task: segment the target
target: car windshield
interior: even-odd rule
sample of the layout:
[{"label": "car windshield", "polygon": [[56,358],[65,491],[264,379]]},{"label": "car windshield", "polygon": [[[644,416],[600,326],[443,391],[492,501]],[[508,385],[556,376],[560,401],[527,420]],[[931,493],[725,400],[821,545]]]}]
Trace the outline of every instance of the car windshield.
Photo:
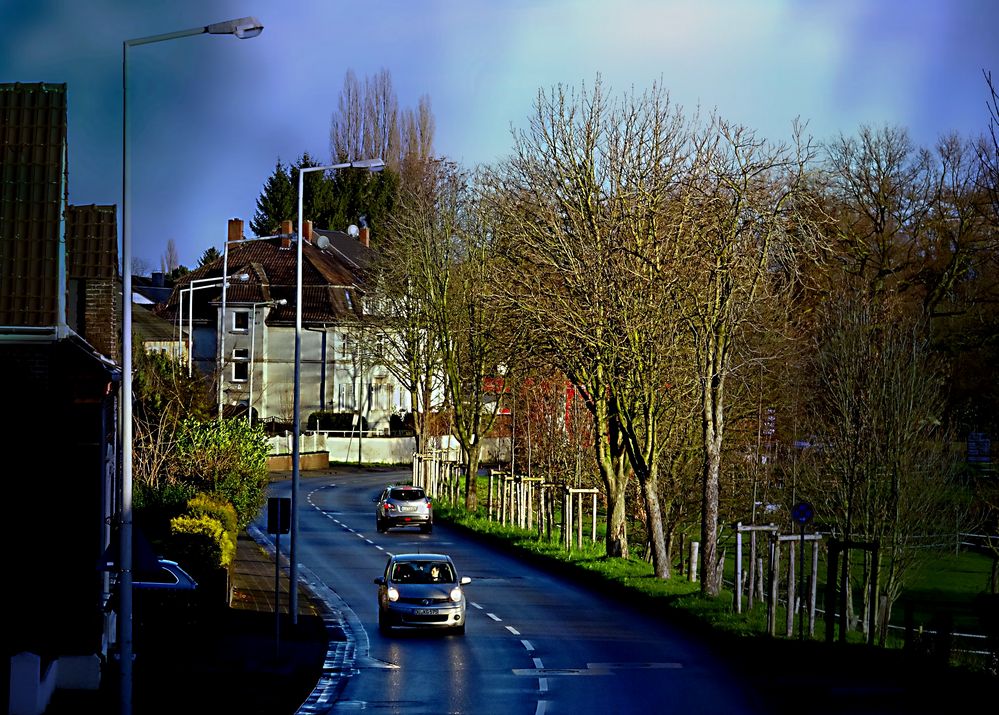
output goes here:
[{"label": "car windshield", "polygon": [[392,489],[389,495],[391,499],[402,501],[414,501],[424,499],[424,493],[422,489]]},{"label": "car windshield", "polygon": [[444,583],[455,582],[454,573],[449,563],[437,561],[422,561],[418,562],[399,562],[394,565],[391,577],[393,581],[404,583],[415,583],[426,584],[439,582]]}]

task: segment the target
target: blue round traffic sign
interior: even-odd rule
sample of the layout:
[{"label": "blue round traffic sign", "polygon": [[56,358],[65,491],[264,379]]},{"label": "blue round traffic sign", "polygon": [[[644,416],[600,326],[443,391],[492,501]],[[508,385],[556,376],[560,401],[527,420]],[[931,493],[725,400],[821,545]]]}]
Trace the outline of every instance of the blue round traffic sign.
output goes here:
[{"label": "blue round traffic sign", "polygon": [[796,504],[792,507],[791,514],[793,520],[799,523],[804,524],[812,520],[814,513],[812,505],[808,502],[803,501]]}]

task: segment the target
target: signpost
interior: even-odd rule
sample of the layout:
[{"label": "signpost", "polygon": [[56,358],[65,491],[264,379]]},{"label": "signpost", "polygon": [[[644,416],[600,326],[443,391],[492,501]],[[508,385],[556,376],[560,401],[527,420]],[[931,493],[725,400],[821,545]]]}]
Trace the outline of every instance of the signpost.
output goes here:
[{"label": "signpost", "polygon": [[[814,510],[812,506],[809,502],[804,501],[796,503],[791,511],[792,519],[799,523],[800,533],[800,537],[799,560],[801,565],[799,573],[799,594],[804,594],[804,570],[805,525],[813,520],[814,514]],[[804,618],[799,609],[799,640],[804,640],[804,635],[803,631],[804,625]],[[794,604],[789,603],[788,608],[794,607]]]},{"label": "signpost", "polygon": [[267,533],[275,535],[275,606],[276,624],[275,647],[275,657],[278,658],[280,654],[280,594],[279,590],[280,578],[280,535],[289,533],[291,521],[291,511],[290,498],[284,497],[270,497],[268,501],[267,524]]}]

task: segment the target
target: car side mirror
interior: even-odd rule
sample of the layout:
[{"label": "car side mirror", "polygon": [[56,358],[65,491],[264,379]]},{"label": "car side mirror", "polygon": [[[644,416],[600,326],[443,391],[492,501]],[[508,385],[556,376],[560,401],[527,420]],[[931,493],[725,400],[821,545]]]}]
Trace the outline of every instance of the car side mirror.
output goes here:
[{"label": "car side mirror", "polygon": [[471,583],[471,578],[467,576],[462,576],[460,579],[460,584],[462,585],[466,585],[470,583]]},{"label": "car side mirror", "polygon": [[373,580],[374,583],[378,585],[384,585],[385,581],[384,577],[378,577]]}]

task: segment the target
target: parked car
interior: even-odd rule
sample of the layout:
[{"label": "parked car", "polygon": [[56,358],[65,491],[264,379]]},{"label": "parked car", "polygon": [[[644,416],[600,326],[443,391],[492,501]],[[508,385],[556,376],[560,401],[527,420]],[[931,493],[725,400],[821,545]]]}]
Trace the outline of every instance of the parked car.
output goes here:
[{"label": "parked car", "polygon": [[395,527],[418,526],[423,533],[431,533],[433,526],[432,502],[422,488],[409,485],[393,485],[385,488],[376,501],[376,527],[379,533]]},{"label": "parked car", "polygon": [[398,554],[389,557],[383,575],[373,580],[378,586],[378,623],[380,632],[387,635],[393,627],[409,628],[446,629],[452,633],[465,634],[466,602],[463,587],[471,582],[470,576],[459,577],[451,557],[444,554]]},{"label": "parked car", "polygon": [[[139,565],[133,570],[132,586],[136,589],[167,590],[193,590],[198,588],[198,582],[191,576],[175,561],[159,557],[154,564],[152,562],[145,566]],[[112,587],[117,584],[117,572],[113,570],[115,565],[109,562],[107,566],[112,573]]]},{"label": "parked car", "polygon": [[133,588],[148,589],[193,590],[198,587],[197,581],[192,577],[175,561],[160,558],[158,562],[159,568],[144,572],[136,572],[133,582]]}]

